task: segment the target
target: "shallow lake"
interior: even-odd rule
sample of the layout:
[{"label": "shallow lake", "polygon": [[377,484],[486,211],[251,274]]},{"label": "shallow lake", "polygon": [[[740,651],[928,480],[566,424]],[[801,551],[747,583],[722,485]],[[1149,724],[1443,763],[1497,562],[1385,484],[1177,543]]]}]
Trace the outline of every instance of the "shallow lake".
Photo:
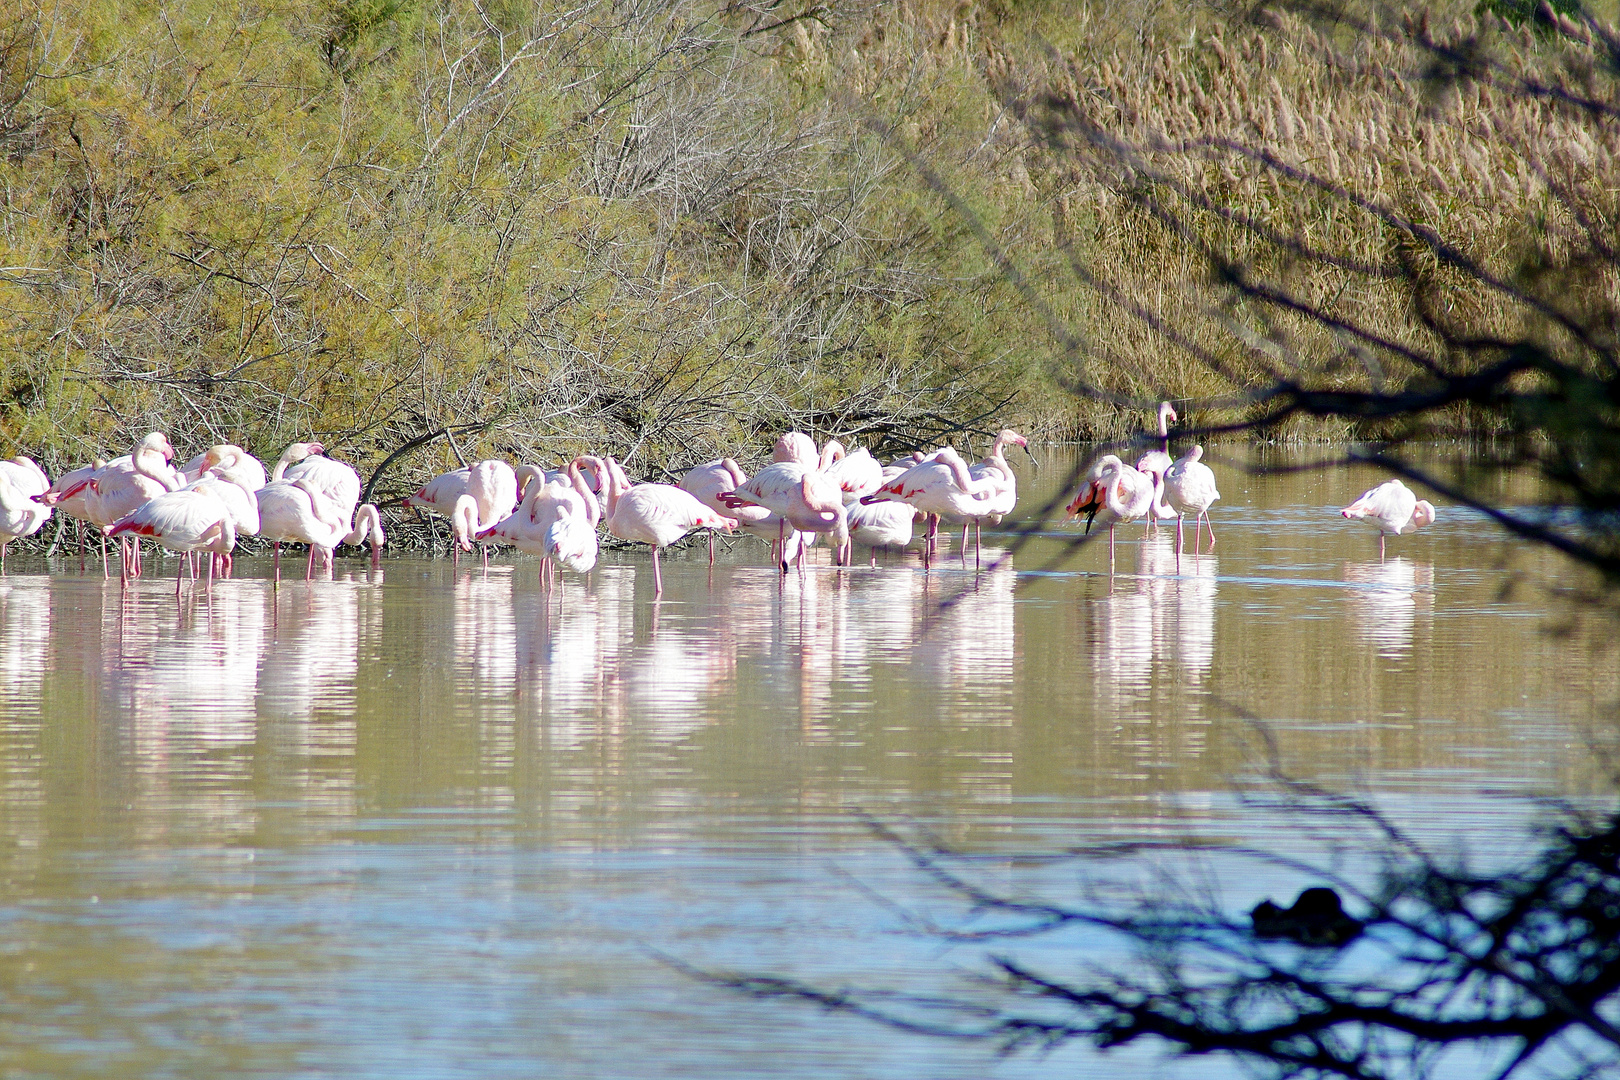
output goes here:
[{"label": "shallow lake", "polygon": [[[126,587],[72,558],[11,558],[0,591],[0,1068],[5,1077],[954,1077],[1118,1074],[1150,1063],[1073,1048],[1047,1058],[996,1059],[989,1047],[939,1042],[788,1002],[754,1000],[695,981],[663,961],[848,984],[928,989],[973,969],[977,954],[908,934],[899,908],[940,909],[942,898],[862,817],[927,828],[972,852],[1029,853],[1103,840],[1224,839],[1309,853],[1296,821],[1261,799],[1267,769],[1366,794],[1436,845],[1513,846],[1541,795],[1580,799],[1609,790],[1602,756],[1620,689],[1607,618],[1558,594],[1582,578],[1558,557],[1507,538],[1478,514],[1442,505],[1434,527],[1392,540],[1381,563],[1376,534],[1333,513],[1379,478],[1351,468],[1251,475],[1237,465],[1301,460],[1234,450],[1212,456],[1221,479],[1216,552],[1175,565],[1173,532],[1122,526],[1112,576],[1106,541],[1070,549],[1079,528],[1050,525],[1010,556],[1011,535],[986,533],[986,571],[951,556],[926,575],[915,558],[778,576],[757,541],[729,540],[711,569],[701,544],[665,555],[663,599],[655,603],[645,549],[608,552],[592,578],[542,593],[534,560],[498,553],[489,565],[416,557],[340,560],[331,580],[269,582],[269,559],[240,559],[237,578],[175,597],[171,560],[148,560],[150,577]],[[1018,463],[1023,515],[1055,493],[1078,451],[1058,447]],[[1063,889],[1077,873],[1010,859],[996,870],[1009,888]],[[1302,882],[1262,866],[1228,891],[1235,911]],[[1534,486],[1503,482],[1505,503],[1534,503]]]}]

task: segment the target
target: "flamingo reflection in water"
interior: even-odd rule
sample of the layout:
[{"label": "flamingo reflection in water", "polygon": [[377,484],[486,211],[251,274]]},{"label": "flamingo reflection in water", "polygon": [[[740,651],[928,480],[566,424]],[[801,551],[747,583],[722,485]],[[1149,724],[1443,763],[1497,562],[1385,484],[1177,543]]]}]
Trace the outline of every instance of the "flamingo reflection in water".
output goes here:
[{"label": "flamingo reflection in water", "polygon": [[47,643],[49,639],[51,619],[51,582],[49,577],[0,579],[0,704],[5,704],[7,714],[15,715],[17,711],[38,712],[43,681],[47,668]]},{"label": "flamingo reflection in water", "polygon": [[[266,717],[300,723],[279,729],[280,737],[323,745],[326,753],[352,753],[358,659],[362,640],[377,641],[381,633],[381,593],[376,587],[379,570],[371,578],[347,577],[307,584],[284,584],[273,592],[273,630],[259,670],[258,710]],[[319,715],[324,719],[341,718],[335,730],[313,730],[308,723]]]},{"label": "flamingo reflection in water", "polygon": [[1214,658],[1215,610],[1218,586],[1218,564],[1216,556],[1209,553],[1180,558],[1167,536],[1144,542],[1140,550],[1140,573],[1150,579],[1144,584],[1151,597],[1155,617],[1153,651],[1156,660],[1176,665],[1199,681],[1208,675]]},{"label": "flamingo reflection in water", "polygon": [[515,638],[515,689],[519,716],[543,725],[548,744],[559,749],[576,747],[597,736],[613,731],[622,712],[618,681],[623,653],[635,630],[634,598],[635,568],[627,566],[605,565],[597,567],[591,587],[570,588],[566,604],[555,604],[543,589],[516,588],[512,597]]},{"label": "flamingo reflection in water", "polygon": [[513,571],[510,566],[462,572],[454,582],[454,611],[452,635],[455,659],[455,678],[458,695],[473,700],[507,700],[516,687],[518,642],[513,607]]},{"label": "flamingo reflection in water", "polygon": [[1411,650],[1417,613],[1433,609],[1433,565],[1419,566],[1403,556],[1386,561],[1351,563],[1344,567],[1344,580],[1352,586],[1346,593],[1356,635],[1385,656],[1397,656]]}]

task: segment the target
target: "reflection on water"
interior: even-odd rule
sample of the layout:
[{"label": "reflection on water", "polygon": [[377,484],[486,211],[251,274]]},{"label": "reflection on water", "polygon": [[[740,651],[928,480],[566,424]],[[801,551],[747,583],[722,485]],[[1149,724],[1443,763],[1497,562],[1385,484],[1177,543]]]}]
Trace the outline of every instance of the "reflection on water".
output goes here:
[{"label": "reflection on water", "polygon": [[1395,557],[1382,561],[1347,563],[1344,567],[1344,580],[1354,586],[1346,593],[1358,638],[1374,646],[1382,656],[1396,657],[1412,648],[1414,627],[1420,610],[1432,612],[1434,575],[1432,565],[1418,566],[1405,557]]},{"label": "reflection on water", "polygon": [[[1490,783],[1567,796],[1606,784],[1587,737],[1609,721],[1620,684],[1606,633],[1550,635],[1547,595],[1528,588],[1505,600],[1491,536],[1452,510],[1383,563],[1366,562],[1362,531],[1323,531],[1323,512],[1370,486],[1365,475],[1344,473],[1223,481],[1219,554],[1174,556],[1174,531],[1121,530],[1115,575],[1103,544],[1057,559],[1062,530],[1017,551],[993,535],[977,576],[952,555],[930,574],[912,562],[778,574],[759,547],[738,546],[711,570],[702,551],[666,554],[663,599],[653,602],[645,553],[607,552],[594,572],[543,591],[529,559],[453,567],[443,560],[389,558],[384,573],[341,561],[332,580],[272,582],[250,574],[177,599],[164,575],[128,586],[62,569],[0,579],[0,918],[48,911],[56,925],[20,947],[46,972],[22,1059],[0,1045],[0,1072],[43,1075],[182,1074],[168,1047],[189,1042],[183,1005],[154,1016],[150,1004],[204,992],[236,1020],[205,1035],[264,1075],[296,1075],[299,1061],[345,1061],[350,1075],[384,1075],[421,1029],[439,1030],[444,1059],[481,1060],[497,1046],[512,1075],[911,1076],[924,1045],[806,1015],[795,1053],[762,1061],[761,1027],[776,1031],[780,1008],[704,993],[625,945],[632,941],[749,968],[761,947],[856,978],[867,958],[903,951],[882,908],[827,888],[830,863],[887,857],[851,819],[854,809],[926,819],[960,843],[1018,847],[1039,837],[1150,836],[1170,828],[1246,838],[1275,824],[1223,794],[1253,768],[1251,715],[1267,723],[1281,763],[1306,777],[1444,796]],[[1544,552],[1513,549],[1528,580],[1554,580],[1568,569]],[[929,1075],[994,1076],[1000,1064],[946,1058]],[[313,1007],[335,992],[371,1003],[363,1018]],[[134,1062],[107,1031],[133,1033],[155,1056]],[[1061,466],[1021,480],[1033,506]],[[625,1065],[623,1031],[651,1050]],[[195,947],[196,925],[213,917],[213,938]]]}]

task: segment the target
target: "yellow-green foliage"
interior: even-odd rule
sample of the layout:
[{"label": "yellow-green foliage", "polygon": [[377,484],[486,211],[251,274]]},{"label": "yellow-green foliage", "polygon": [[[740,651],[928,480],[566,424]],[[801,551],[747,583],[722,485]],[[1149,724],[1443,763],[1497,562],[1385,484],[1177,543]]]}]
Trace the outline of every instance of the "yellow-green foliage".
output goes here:
[{"label": "yellow-green foliage", "polygon": [[[1236,137],[1467,238],[1482,258],[1522,260],[1529,239],[1554,245],[1568,222],[1537,168],[1586,179],[1613,169],[1615,145],[1548,108],[1479,91],[1433,107],[1410,48],[1330,39],[1288,20],[1263,33],[1205,5],[1164,6],[1150,26],[1119,18],[1117,5],[917,2],[818,5],[432,0],[271,0],[227,6],[205,0],[33,0],[0,14],[0,449],[33,451],[57,468],[116,450],[158,426],[185,452],[228,437],[266,455],[312,434],[365,467],[418,436],[451,427],[461,452],[546,460],[587,448],[616,452],[646,470],[681,467],[725,447],[759,447],[785,421],[874,442],[927,441],[961,424],[981,431],[1011,421],[1071,434],[1114,434],[1142,420],[1115,399],[1220,397],[1271,374],[1251,342],[1288,331],[1302,350],[1332,347],[1322,331],[1228,308],[1198,254],[1130,200],[1107,165],[1039,138],[1040,101],[1061,99],[1120,137],[1153,146],[1150,165],[1218,206],[1357,259],[1387,259],[1396,240],[1366,216],[1232,155],[1187,152],[1186,140]],[[1291,281],[1298,291],[1403,336],[1417,334],[1400,286],[1352,289],[1318,266]],[[1185,201],[1198,229],[1266,272],[1293,273],[1276,250]],[[1141,313],[1171,317],[1228,366],[1221,375],[1150,328]],[[1482,24],[1476,31],[1526,66],[1560,44]],[[453,460],[440,439],[400,463],[400,486]],[[1456,303],[1490,325],[1507,311],[1460,283]],[[1073,258],[1101,276],[1104,292],[1079,285]]]}]

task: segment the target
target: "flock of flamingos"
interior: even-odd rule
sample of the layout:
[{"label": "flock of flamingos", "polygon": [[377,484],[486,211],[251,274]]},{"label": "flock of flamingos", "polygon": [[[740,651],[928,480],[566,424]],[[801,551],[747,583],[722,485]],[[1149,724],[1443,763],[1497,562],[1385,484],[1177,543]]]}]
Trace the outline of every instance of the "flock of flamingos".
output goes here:
[{"label": "flock of flamingos", "polygon": [[[918,518],[927,522],[921,549],[925,569],[936,559],[939,522],[962,527],[961,553],[965,562],[968,530],[1003,520],[1017,505],[1016,479],[1004,456],[1007,446],[1028,446],[1015,431],[1002,430],[985,459],[971,465],[950,446],[880,464],[865,448],[848,451],[836,440],[820,448],[804,433],[790,432],[776,440],[772,462],[750,477],[729,457],[688,470],[678,485],[631,482],[614,457],[580,456],[558,471],[488,459],[437,477],[403,502],[450,519],[456,553],[494,542],[542,557],[541,579],[549,587],[560,569],[585,574],[596,565],[600,526],[619,539],[651,545],[656,596],[662,593],[658,551],[695,530],[742,530],[768,541],[784,573],[824,536],[837,565],[849,565],[854,544],[876,549],[908,547]],[[9,541],[38,531],[55,510],[100,528],[105,573],[108,537],[119,541],[123,578],[141,574],[140,538],[148,536],[175,553],[209,553],[207,577],[229,573],[237,536],[257,535],[273,542],[277,580],[283,541],[308,545],[307,579],[318,560],[329,569],[336,546],[369,544],[375,562],[386,539],[377,506],[359,503],[361,482],[353,468],[327,457],[318,441],[288,445],[268,474],[260,461],[235,445],[217,445],[177,468],[168,438],[153,431],[122,457],[72,470],[53,481],[27,456],[0,461],[0,570]],[[1200,445],[1174,460],[1169,453],[1168,424],[1177,417],[1168,401],[1157,411],[1160,446],[1132,467],[1111,453],[1096,461],[1067,510],[1110,530],[1110,569],[1114,561],[1113,530],[1122,522],[1176,519],[1178,573],[1185,517],[1194,517],[1194,553],[1201,551],[1201,522],[1215,542],[1207,511],[1220,496]],[[1377,526],[1382,556],[1385,536],[1433,523],[1435,509],[1394,479],[1370,490],[1340,513]],[[195,560],[181,559],[176,581],[177,593],[188,564],[197,576]]]}]

